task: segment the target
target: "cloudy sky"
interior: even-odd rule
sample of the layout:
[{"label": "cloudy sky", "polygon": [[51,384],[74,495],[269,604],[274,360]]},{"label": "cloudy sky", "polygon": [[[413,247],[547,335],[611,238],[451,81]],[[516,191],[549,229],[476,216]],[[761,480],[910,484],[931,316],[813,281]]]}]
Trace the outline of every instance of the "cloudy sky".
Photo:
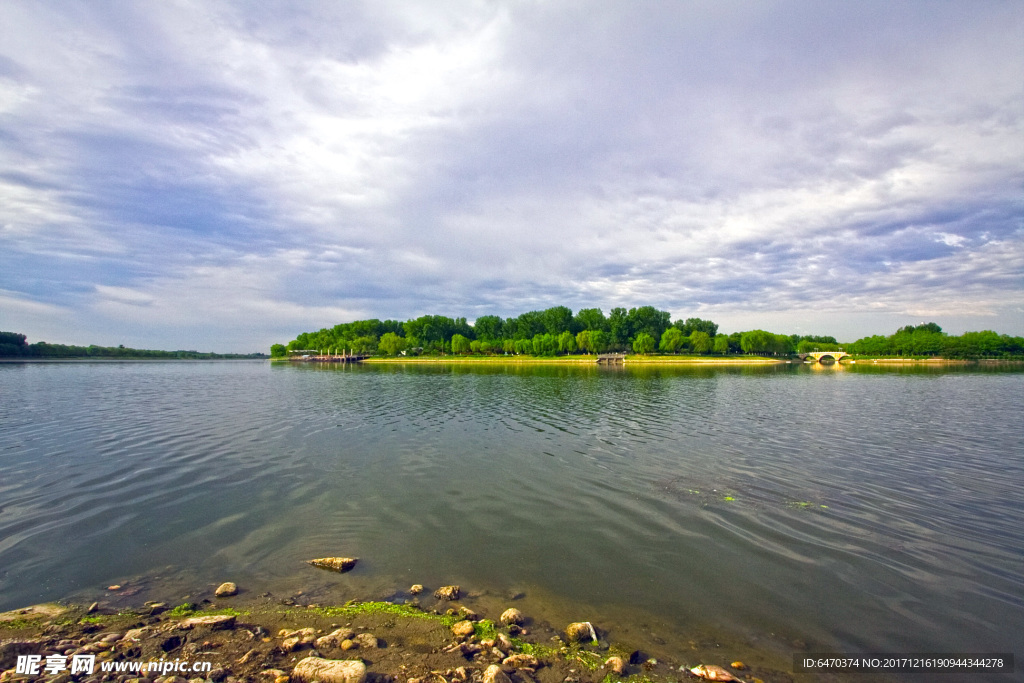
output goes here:
[{"label": "cloudy sky", "polygon": [[337,322],[370,317],[513,315],[558,304],[573,308],[654,305],[679,317],[710,317],[726,332],[754,328],[855,338],[933,319],[950,332],[985,329],[1024,335],[1024,2],[1008,1],[578,2],[99,2],[6,0],[0,4],[0,328],[53,342],[249,352]]}]

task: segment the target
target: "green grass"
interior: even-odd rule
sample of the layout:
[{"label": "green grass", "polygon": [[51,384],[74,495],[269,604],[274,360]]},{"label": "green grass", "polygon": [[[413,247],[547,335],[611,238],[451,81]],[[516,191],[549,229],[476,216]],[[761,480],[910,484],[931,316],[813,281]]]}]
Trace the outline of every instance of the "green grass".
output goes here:
[{"label": "green grass", "polygon": [[338,617],[354,617],[362,615],[369,615],[386,614],[395,616],[436,620],[448,627],[463,619],[457,615],[440,615],[428,613],[415,606],[378,601],[363,602],[351,601],[344,605],[318,608],[314,611],[325,616]]},{"label": "green grass", "polygon": [[482,619],[474,623],[474,635],[479,639],[495,639],[497,636],[497,631],[494,622],[488,619]]}]

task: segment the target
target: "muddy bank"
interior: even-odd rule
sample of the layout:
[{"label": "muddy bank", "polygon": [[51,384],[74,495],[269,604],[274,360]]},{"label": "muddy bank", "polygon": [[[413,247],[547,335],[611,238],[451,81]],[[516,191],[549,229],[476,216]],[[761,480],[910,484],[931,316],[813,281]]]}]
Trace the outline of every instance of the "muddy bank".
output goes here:
[{"label": "muddy bank", "polygon": [[[116,608],[106,605],[42,605],[0,614],[0,682],[42,680],[64,683],[187,683],[306,683],[313,680],[331,683],[589,683],[618,681],[698,681],[690,669],[704,664],[716,679],[767,683],[811,679],[778,669],[740,663],[724,651],[714,657],[664,657],[609,640],[604,624],[583,622],[556,626],[536,621],[510,604],[499,613],[484,612],[464,590],[414,590],[405,599],[393,602],[349,602],[342,605],[324,605],[268,594],[245,598],[229,588],[196,603],[177,605],[156,602]],[[72,671],[73,659],[82,655],[93,658],[93,671]]]}]

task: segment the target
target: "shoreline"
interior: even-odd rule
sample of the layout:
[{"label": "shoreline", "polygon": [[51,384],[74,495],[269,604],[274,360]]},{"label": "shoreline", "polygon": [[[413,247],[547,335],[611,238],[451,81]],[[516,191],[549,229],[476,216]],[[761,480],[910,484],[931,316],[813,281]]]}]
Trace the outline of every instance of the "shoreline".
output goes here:
[{"label": "shoreline", "polygon": [[[475,594],[456,587],[439,587],[392,601],[352,601],[330,605],[305,602],[300,595],[284,598],[243,590],[241,595],[205,597],[198,602],[178,605],[151,601],[119,607],[106,600],[91,605],[50,603],[0,613],[0,680],[4,683],[42,679],[15,671],[15,655],[62,656],[70,662],[73,654],[95,655],[96,671],[92,674],[62,674],[53,681],[87,683],[110,681],[138,683],[305,683],[303,659],[360,662],[365,675],[352,679],[321,679],[323,683],[601,683],[623,680],[638,683],[701,680],[689,670],[702,665],[718,668],[748,683],[812,680],[810,675],[792,674],[783,656],[755,656],[748,666],[716,644],[698,649],[696,641],[673,644],[677,655],[667,657],[611,640],[606,624],[582,622],[553,626],[518,611],[514,596],[498,605],[483,605]],[[133,662],[164,662],[165,671],[117,674]],[[198,678],[190,670],[169,668],[175,663],[210,663]],[[455,588],[455,598],[442,593]]]}]

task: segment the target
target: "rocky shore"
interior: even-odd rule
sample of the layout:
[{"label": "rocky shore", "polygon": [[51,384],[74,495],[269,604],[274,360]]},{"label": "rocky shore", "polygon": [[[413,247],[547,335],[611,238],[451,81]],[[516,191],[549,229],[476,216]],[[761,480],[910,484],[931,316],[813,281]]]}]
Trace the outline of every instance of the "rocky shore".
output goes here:
[{"label": "rocky shore", "polygon": [[549,628],[535,628],[530,617],[511,606],[499,615],[479,615],[460,601],[460,587],[440,587],[418,604],[382,602],[352,602],[337,606],[303,605],[265,595],[258,601],[237,602],[235,585],[221,585],[214,600],[175,606],[155,602],[113,612],[96,606],[40,605],[0,614],[0,683],[37,680],[49,683],[312,683],[585,683],[631,681],[743,680],[750,683],[794,680],[787,672],[749,670],[741,662],[662,662],[639,651],[626,651],[604,640],[601,628],[586,621],[570,624],[556,634]]}]

